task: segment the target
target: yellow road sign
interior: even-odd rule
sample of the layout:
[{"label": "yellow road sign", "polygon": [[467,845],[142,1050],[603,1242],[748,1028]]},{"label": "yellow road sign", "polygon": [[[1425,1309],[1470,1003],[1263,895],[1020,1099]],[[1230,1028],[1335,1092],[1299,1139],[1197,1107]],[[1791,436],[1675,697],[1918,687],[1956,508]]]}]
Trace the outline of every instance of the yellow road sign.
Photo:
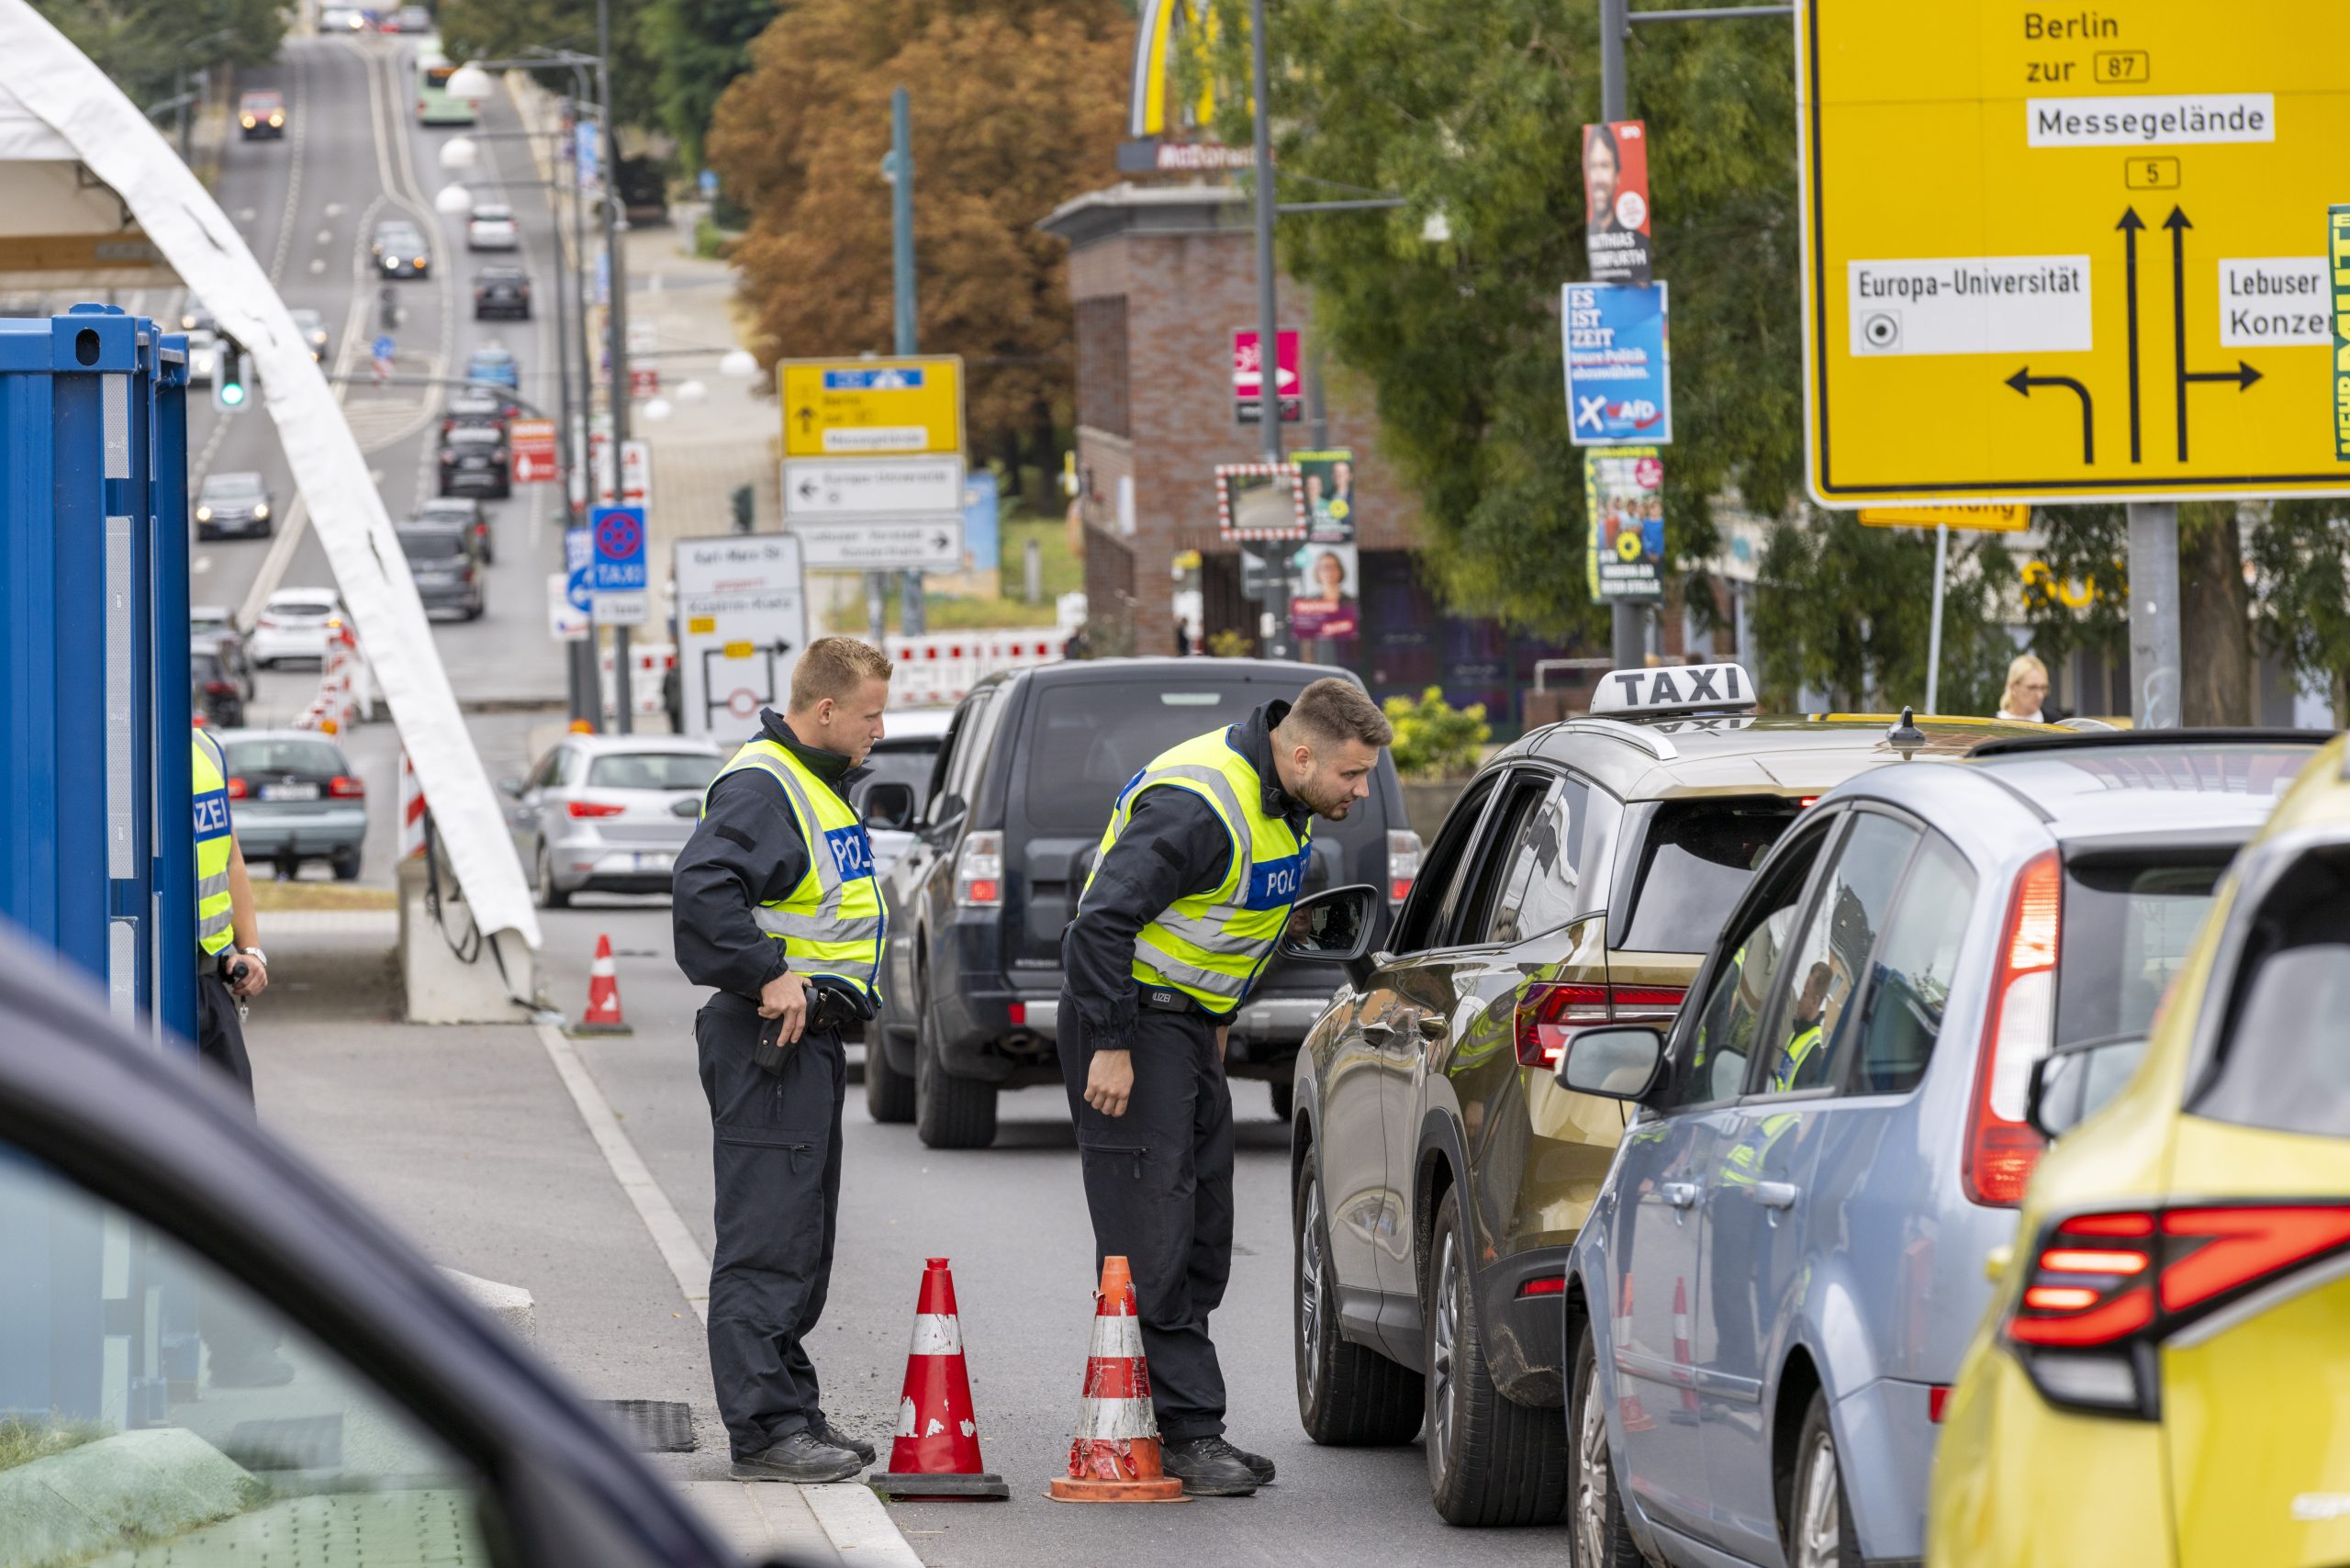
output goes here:
[{"label": "yellow road sign", "polygon": [[962,363],[957,355],[782,362],[779,366],[786,457],[913,456],[961,453],[964,434]]},{"label": "yellow road sign", "polygon": [[2029,526],[2031,507],[2024,505],[1949,505],[1943,506],[1865,507],[1859,510],[1858,521],[1864,525],[1931,528],[1942,525],[1959,530],[1995,532],[2021,532]]},{"label": "yellow road sign", "polygon": [[2147,499],[2350,489],[2350,459],[2338,459],[2333,434],[2326,204],[2349,193],[2350,81],[2327,40],[2339,38],[2342,0],[2140,0],[2102,8],[2002,0],[1807,0],[1796,7],[1805,178],[1806,381],[1809,482],[1831,507],[1898,499]]}]

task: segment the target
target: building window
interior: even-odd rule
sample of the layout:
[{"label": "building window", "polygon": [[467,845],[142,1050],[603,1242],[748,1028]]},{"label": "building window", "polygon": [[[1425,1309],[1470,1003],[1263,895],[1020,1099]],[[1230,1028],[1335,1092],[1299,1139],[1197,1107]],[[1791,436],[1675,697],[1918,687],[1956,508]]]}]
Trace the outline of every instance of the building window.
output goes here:
[{"label": "building window", "polygon": [[1078,424],[1123,437],[1130,437],[1129,370],[1127,302],[1124,295],[1080,300],[1076,304],[1077,353],[1076,405]]}]

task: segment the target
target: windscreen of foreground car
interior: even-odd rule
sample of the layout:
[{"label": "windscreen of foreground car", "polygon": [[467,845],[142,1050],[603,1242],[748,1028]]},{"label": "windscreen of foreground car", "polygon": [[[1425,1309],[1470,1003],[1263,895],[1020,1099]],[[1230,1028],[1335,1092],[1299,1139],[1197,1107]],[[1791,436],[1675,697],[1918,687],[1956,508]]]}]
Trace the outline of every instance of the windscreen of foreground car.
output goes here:
[{"label": "windscreen of foreground car", "polygon": [[1098,835],[1107,824],[1118,791],[1156,756],[1181,742],[1207,732],[1243,722],[1270,694],[1265,688],[1243,683],[1207,682],[1153,690],[1125,683],[1087,681],[1056,685],[1042,692],[1025,777],[1013,785],[1035,834],[1051,836]]},{"label": "windscreen of foreground car", "polygon": [[290,773],[332,777],[346,773],[343,758],[330,742],[297,738],[235,741],[224,747],[229,774],[236,776]]},{"label": "windscreen of foreground car", "polygon": [[1661,802],[1650,824],[1632,885],[1631,910],[1623,936],[1614,944],[1623,950],[1697,953],[1709,947],[1765,855],[1799,813],[1795,801],[1768,796]]},{"label": "windscreen of foreground car", "polygon": [[723,759],[706,754],[622,753],[596,756],[591,762],[587,781],[588,787],[660,790],[701,790],[715,776]]},{"label": "windscreen of foreground car", "polygon": [[2182,967],[2225,867],[2223,857],[2154,854],[2140,858],[2068,866],[2063,898],[2063,928],[2058,955],[2054,1045],[2059,1047],[2087,1041],[2146,1036],[2173,978]]}]

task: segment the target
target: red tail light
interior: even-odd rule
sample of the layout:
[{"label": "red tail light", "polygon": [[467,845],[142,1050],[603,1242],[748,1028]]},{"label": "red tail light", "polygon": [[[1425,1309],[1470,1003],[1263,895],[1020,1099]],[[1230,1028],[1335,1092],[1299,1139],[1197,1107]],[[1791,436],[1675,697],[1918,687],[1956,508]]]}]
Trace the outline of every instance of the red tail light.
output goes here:
[{"label": "red tail light", "polygon": [[2023,1121],[2031,1069],[2052,1047],[2062,913],[2062,867],[2056,852],[2049,851],[2029,862],[2016,882],[2003,936],[1986,1022],[1965,1147],[1964,1177],[1968,1195],[1975,1204],[2017,1207],[2044,1144],[2040,1135]]},{"label": "red tail light", "polygon": [[1564,1274],[1536,1277],[1526,1281],[1517,1289],[1516,1295],[1520,1298],[1537,1297],[1564,1294],[1566,1282]]},{"label": "red tail light", "polygon": [[215,696],[226,696],[233,693],[239,689],[232,683],[221,680],[211,680],[205,683],[205,689],[207,694]]},{"label": "red tail light", "polygon": [[567,804],[568,814],[575,819],[608,818],[621,814],[626,808],[617,804],[605,804],[574,800]]},{"label": "red tail light", "polygon": [[364,782],[358,778],[348,776],[336,776],[329,782],[328,794],[334,799],[358,799],[365,797]]},{"label": "red tail light", "polygon": [[248,787],[246,781],[241,777],[230,776],[226,779],[226,789],[229,798],[232,800],[247,798]]},{"label": "red tail light", "polygon": [[1388,852],[1387,862],[1388,894],[1392,905],[1400,905],[1408,895],[1420,870],[1424,846],[1419,834],[1413,831],[1391,829],[1387,834]]},{"label": "red tail light", "polygon": [[1515,1016],[1516,1052],[1520,1065],[1555,1070],[1573,1032],[1608,1023],[1670,1023],[1686,993],[1683,988],[1617,986],[1572,982],[1547,982],[1528,986],[1518,1002]]},{"label": "red tail light", "polygon": [[283,623],[279,619],[267,613],[263,613],[256,618],[256,628],[279,629]]}]

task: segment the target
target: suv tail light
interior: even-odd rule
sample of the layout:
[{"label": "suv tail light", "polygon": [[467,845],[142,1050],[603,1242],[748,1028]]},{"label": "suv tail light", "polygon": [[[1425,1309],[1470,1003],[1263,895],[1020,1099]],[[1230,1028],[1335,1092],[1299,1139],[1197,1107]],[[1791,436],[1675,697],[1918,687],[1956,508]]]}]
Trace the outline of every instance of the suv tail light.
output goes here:
[{"label": "suv tail light", "polygon": [[365,791],[364,781],[357,778],[345,775],[337,775],[329,782],[328,790],[330,797],[337,799],[364,799]]},{"label": "suv tail light", "polygon": [[2030,861],[2017,879],[2000,946],[1967,1132],[1964,1167],[1967,1194],[1975,1204],[2017,1207],[2044,1144],[2042,1137],[2022,1120],[2032,1064],[2047,1053],[2052,1045],[2062,910],[2062,867],[2053,849]]},{"label": "suv tail light", "polygon": [[226,696],[236,692],[238,689],[234,684],[227,681],[215,679],[205,682],[204,689],[207,694],[214,696]]},{"label": "suv tail light", "polygon": [[258,629],[278,629],[284,624],[276,616],[264,612],[257,617],[255,624]]},{"label": "suv tail light", "polygon": [[955,903],[959,907],[999,907],[1003,900],[1003,881],[1002,834],[993,830],[968,834],[957,856]]},{"label": "suv tail light", "polygon": [[1391,905],[1400,905],[1409,893],[1420,869],[1423,854],[1423,842],[1419,834],[1410,830],[1390,830],[1387,834],[1387,877],[1388,895]]},{"label": "suv tail light", "polygon": [[2058,1219],[2038,1238],[2024,1289],[2002,1332],[2045,1398],[2059,1406],[2154,1418],[2159,1416],[2159,1365],[2152,1348],[2195,1322],[2312,1260],[2350,1249],[2350,1204],[2180,1207],[2091,1213]]},{"label": "suv tail light", "polygon": [[1555,1070],[1572,1035],[1578,1030],[1606,1024],[1670,1023],[1686,994],[1683,988],[1658,986],[1619,986],[1571,982],[1544,982],[1528,986],[1515,1010],[1516,1053],[1520,1065]]},{"label": "suv tail light", "polygon": [[621,805],[575,800],[567,803],[566,809],[569,816],[575,819],[597,819],[612,817],[621,814],[625,808]]}]

